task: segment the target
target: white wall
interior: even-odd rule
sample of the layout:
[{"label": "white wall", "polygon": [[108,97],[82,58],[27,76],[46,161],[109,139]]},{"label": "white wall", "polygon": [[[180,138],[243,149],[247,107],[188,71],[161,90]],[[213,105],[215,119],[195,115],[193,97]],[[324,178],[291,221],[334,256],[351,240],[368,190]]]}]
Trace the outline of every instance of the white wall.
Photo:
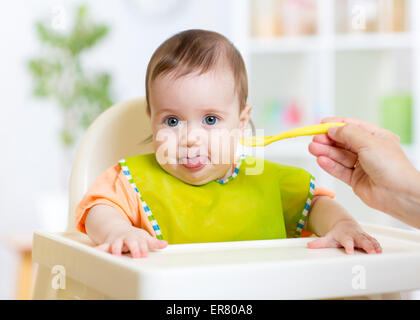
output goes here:
[{"label": "white wall", "polygon": [[[151,55],[160,43],[173,34],[183,29],[198,28],[210,29],[230,36],[229,2],[221,0],[200,0],[186,1],[186,5],[173,15],[160,17],[144,16],[129,6],[130,0],[86,1],[61,1],[43,0],[31,1],[16,0],[0,2],[0,29],[1,49],[0,70],[1,74],[0,83],[1,102],[0,107],[0,168],[0,213],[1,217],[0,230],[0,299],[14,298],[14,293],[17,262],[16,256],[5,243],[5,239],[9,234],[31,232],[38,228],[49,229],[60,228],[65,225],[66,209],[66,199],[61,199],[62,195],[66,195],[72,153],[64,153],[58,142],[57,134],[60,124],[60,115],[53,104],[43,101],[35,101],[31,96],[31,83],[24,63],[39,53],[39,47],[34,31],[34,22],[42,17],[53,18],[53,8],[64,5],[70,19],[72,13],[71,8],[76,4],[87,3],[95,19],[109,24],[112,28],[110,35],[101,45],[86,57],[87,67],[110,70],[114,77],[115,100],[120,101],[145,94],[144,80],[147,63]],[[56,215],[56,221],[49,217],[50,224],[41,219],[48,212]],[[52,202],[51,197],[57,202]]]}]

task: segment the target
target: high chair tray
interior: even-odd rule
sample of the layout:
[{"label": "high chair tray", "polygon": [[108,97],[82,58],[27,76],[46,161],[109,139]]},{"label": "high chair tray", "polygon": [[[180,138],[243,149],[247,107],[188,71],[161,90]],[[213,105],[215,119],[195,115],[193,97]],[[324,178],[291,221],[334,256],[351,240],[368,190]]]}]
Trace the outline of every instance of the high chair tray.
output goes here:
[{"label": "high chair tray", "polygon": [[[308,249],[306,244],[311,238],[170,245],[161,251],[151,252],[147,258],[133,259],[128,256],[117,257],[93,248],[90,239],[81,233],[54,233],[39,231],[34,234],[33,260],[45,274],[49,273],[49,284],[59,272],[64,272],[67,283],[77,283],[79,287],[94,293],[96,298],[129,299],[315,299],[362,296],[397,292],[420,288],[420,232],[363,224],[364,230],[374,236],[380,243],[383,249],[383,254],[366,254],[357,250],[354,255],[346,255],[343,249],[332,248],[326,249]],[[62,295],[68,298],[83,298],[82,293],[73,297]],[[41,290],[38,282],[34,291]],[[66,288],[53,289],[65,292]]]}]

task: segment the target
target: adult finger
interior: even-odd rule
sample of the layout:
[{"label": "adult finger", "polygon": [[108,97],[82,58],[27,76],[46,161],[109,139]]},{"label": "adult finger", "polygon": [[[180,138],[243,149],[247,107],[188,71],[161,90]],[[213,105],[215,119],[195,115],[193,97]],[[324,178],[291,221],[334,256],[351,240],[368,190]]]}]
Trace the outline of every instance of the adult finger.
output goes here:
[{"label": "adult finger", "polygon": [[386,130],[376,125],[359,119],[344,117],[328,117],[321,120],[322,123],[335,122],[342,122],[355,125],[371,133],[383,132]]},{"label": "adult finger", "polygon": [[322,134],[318,135],[315,135],[312,140],[314,142],[327,145],[333,145],[335,144],[334,140],[330,139],[327,134]]},{"label": "adult finger", "polygon": [[349,185],[350,185],[353,172],[353,169],[348,168],[337,162],[327,157],[323,156],[318,156],[317,161],[318,165],[325,171],[331,175],[339,179],[345,183]]},{"label": "adult finger", "polygon": [[346,149],[344,145],[335,141],[330,138],[329,138],[327,134],[323,134],[321,135],[317,135],[313,137],[312,142],[320,143],[321,144],[334,146],[339,148]]},{"label": "adult finger", "polygon": [[317,157],[321,156],[325,156],[335,161],[348,168],[353,168],[357,160],[358,156],[350,151],[339,148],[318,143],[313,142],[309,144],[308,149],[310,153]]},{"label": "adult finger", "polygon": [[353,124],[348,124],[342,127],[333,127],[329,128],[328,132],[328,136],[335,141],[343,144],[346,148],[354,153],[359,153],[362,149],[371,145],[374,138],[371,133]]},{"label": "adult finger", "polygon": [[321,122],[344,122],[348,124],[352,124],[357,126],[363,129],[376,136],[381,137],[385,137],[393,139],[395,142],[400,143],[400,138],[398,135],[391,131],[383,128],[371,123],[358,119],[342,117],[328,117],[330,118],[326,118]]}]

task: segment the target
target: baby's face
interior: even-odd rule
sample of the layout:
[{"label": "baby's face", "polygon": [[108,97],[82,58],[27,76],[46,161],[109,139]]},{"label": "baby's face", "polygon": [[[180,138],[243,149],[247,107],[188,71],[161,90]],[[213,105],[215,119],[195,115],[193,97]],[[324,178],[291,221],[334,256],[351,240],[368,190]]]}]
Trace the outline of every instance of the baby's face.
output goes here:
[{"label": "baby's face", "polygon": [[157,160],[165,171],[187,183],[195,185],[201,185],[224,176],[233,164],[238,139],[244,132],[248,124],[251,109],[249,105],[240,112],[239,102],[235,90],[235,83],[230,69],[225,66],[221,66],[202,74],[194,73],[174,79],[171,75],[158,77],[150,84],[150,106],[154,145]]}]

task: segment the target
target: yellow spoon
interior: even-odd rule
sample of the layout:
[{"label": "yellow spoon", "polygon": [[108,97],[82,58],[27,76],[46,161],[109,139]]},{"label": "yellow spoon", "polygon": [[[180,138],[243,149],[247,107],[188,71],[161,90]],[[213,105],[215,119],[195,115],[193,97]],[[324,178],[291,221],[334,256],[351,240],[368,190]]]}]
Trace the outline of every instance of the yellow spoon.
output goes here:
[{"label": "yellow spoon", "polygon": [[241,139],[240,143],[246,146],[252,147],[261,146],[265,146],[271,143],[279,140],[301,136],[324,134],[328,133],[328,128],[335,126],[344,126],[346,123],[325,123],[321,124],[303,127],[291,130],[286,132],[271,136],[258,136],[246,137]]}]

